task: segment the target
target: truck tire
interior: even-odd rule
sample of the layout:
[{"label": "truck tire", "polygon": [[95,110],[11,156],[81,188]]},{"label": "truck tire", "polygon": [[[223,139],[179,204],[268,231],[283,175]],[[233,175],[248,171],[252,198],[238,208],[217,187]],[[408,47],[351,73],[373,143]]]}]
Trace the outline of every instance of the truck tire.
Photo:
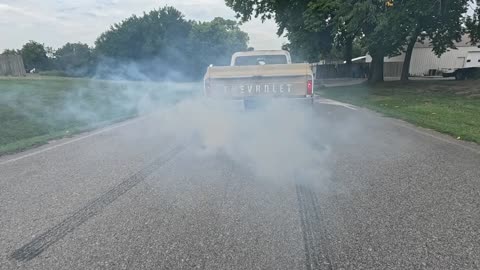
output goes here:
[{"label": "truck tire", "polygon": [[455,73],[455,79],[458,80],[465,80],[465,75],[464,71],[460,70],[457,70]]}]

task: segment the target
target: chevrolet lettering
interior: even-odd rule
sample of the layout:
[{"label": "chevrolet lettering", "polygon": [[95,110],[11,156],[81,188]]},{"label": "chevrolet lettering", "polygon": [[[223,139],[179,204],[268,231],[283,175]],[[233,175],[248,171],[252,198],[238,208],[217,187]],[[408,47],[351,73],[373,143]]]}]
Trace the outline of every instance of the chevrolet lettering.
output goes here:
[{"label": "chevrolet lettering", "polygon": [[266,94],[275,94],[279,95],[292,93],[292,84],[287,83],[285,84],[277,84],[271,83],[273,84],[253,84],[231,85],[224,85],[224,94],[229,95],[237,95],[235,94],[244,95],[250,95],[252,96]]}]

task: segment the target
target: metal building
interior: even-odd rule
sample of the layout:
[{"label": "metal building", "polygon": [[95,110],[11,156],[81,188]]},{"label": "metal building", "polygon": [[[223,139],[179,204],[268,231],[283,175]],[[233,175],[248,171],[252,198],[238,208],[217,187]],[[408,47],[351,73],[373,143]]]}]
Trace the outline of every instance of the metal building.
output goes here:
[{"label": "metal building", "polygon": [[[461,42],[455,43],[456,49],[447,49],[449,50],[438,58],[431,49],[433,48],[427,40],[423,43],[417,43],[414,48],[410,65],[410,76],[417,76],[440,75],[442,70],[460,68],[468,65],[467,61],[472,61],[470,56],[480,54],[480,48],[476,45],[471,45],[470,40],[468,36],[464,36]],[[399,63],[399,62],[404,63],[405,53],[394,57],[386,57],[385,60],[386,63],[394,62]],[[366,62],[371,62],[371,57],[367,55]],[[474,60],[479,61],[478,65],[480,65],[480,60],[474,58]]]},{"label": "metal building", "polygon": [[23,58],[19,55],[0,55],[0,76],[26,76],[26,71],[24,65]]}]

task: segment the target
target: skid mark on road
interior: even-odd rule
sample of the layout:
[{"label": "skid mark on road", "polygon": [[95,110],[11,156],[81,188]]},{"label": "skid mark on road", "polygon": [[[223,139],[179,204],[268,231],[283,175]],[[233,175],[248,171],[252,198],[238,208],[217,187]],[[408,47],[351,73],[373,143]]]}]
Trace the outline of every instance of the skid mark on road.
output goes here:
[{"label": "skid mark on road", "polygon": [[10,258],[20,261],[28,261],[39,255],[49,247],[61,239],[91,218],[99,213],[121,196],[141,182],[148,176],[171,160],[184,150],[185,146],[180,145],[175,147],[148,165],[138,172],[129,177],[99,197],[91,201],[85,206],[78,210],[58,224],[36,237],[34,239],[12,253]]},{"label": "skid mark on road", "polygon": [[308,186],[297,184],[296,187],[297,197],[299,205],[299,211],[302,230],[305,247],[306,267],[307,270],[314,270],[333,269],[331,257],[328,253],[326,231],[316,194]]}]

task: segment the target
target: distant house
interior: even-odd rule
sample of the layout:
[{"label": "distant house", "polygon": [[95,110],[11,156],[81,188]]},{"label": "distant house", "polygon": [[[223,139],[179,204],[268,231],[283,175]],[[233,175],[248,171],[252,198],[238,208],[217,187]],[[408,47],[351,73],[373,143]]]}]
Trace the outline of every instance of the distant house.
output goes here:
[{"label": "distant house", "polygon": [[[480,54],[480,47],[470,44],[469,36],[464,36],[461,42],[455,43],[456,49],[447,49],[449,50],[438,58],[431,49],[433,48],[427,40],[423,43],[418,42],[414,48],[410,65],[410,75],[415,76],[439,75],[443,69],[444,70],[463,67],[468,61],[472,61],[470,58],[471,55]],[[405,54],[403,52],[401,55],[385,58],[385,63],[404,63]],[[366,62],[371,62],[371,58],[368,54],[366,57]],[[480,66],[480,60],[478,60]]]}]

